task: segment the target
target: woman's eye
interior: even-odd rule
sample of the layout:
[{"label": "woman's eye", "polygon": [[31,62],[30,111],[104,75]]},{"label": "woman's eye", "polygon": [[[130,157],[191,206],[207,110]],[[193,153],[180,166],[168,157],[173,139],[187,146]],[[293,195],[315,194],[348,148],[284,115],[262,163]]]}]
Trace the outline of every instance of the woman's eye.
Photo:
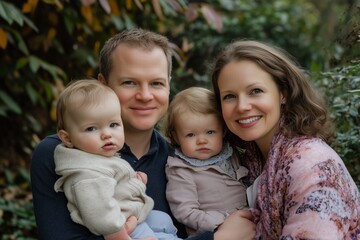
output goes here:
[{"label": "woman's eye", "polygon": [[235,98],[235,95],[233,94],[228,94],[223,96],[223,100],[226,100]]},{"label": "woman's eye", "polygon": [[258,88],[254,88],[256,89],[251,90],[251,94],[258,94],[264,92],[260,89]]}]

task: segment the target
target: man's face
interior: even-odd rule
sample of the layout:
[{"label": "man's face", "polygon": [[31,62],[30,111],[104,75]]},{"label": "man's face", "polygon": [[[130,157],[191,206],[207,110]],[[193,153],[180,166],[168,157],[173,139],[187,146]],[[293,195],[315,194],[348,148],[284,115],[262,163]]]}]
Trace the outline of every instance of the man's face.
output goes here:
[{"label": "man's face", "polygon": [[167,59],[162,49],[157,47],[150,50],[146,50],[134,47],[130,47],[125,44],[120,44],[116,49],[112,56],[112,68],[109,77],[107,80],[108,86],[112,88],[116,93],[121,103],[122,117],[125,129],[125,132],[153,130],[154,127],[164,115],[168,107],[170,90]]}]

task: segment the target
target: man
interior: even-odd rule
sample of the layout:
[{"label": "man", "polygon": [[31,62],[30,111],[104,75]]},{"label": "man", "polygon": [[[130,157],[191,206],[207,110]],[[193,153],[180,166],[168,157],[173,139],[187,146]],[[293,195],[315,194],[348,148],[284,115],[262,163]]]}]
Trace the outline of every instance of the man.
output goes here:
[{"label": "man", "polygon": [[[172,216],[165,195],[166,182],[165,167],[167,157],[171,154],[171,150],[165,139],[154,129],[156,125],[166,112],[168,107],[170,90],[170,81],[172,62],[168,39],[156,33],[140,29],[124,30],[108,40],[100,52],[100,72],[98,76],[99,80],[113,89],[119,98],[120,102],[125,135],[125,147],[120,151],[122,158],[128,161],[135,171],[142,171],[148,175],[147,194],[152,197],[155,203],[154,209],[166,212]],[[59,177],[55,172],[54,157],[54,149],[61,142],[55,134],[45,138],[34,151],[31,166],[31,178],[35,215],[40,239],[103,239],[102,236],[95,236],[82,226],[72,222],[66,205],[67,201],[63,193],[55,193],[54,184]],[[235,235],[240,218],[232,215],[215,234],[208,232],[190,239],[203,239],[228,240],[237,239]],[[179,224],[174,221],[178,228],[178,237],[185,237],[183,229]]]}]

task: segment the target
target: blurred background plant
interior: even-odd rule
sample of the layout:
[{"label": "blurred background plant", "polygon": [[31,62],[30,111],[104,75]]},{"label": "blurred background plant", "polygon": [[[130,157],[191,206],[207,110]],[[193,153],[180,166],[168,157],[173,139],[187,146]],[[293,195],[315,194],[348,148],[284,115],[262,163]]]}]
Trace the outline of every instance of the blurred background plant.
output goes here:
[{"label": "blurred background plant", "polygon": [[96,77],[98,70],[98,56],[100,48],[108,38],[123,29],[135,27],[146,28],[166,35],[173,42],[174,60],[174,70],[172,78],[172,95],[187,87],[196,85],[211,88],[207,68],[218,51],[224,46],[235,39],[243,38],[263,40],[284,48],[297,58],[301,65],[312,73],[314,84],[319,86],[328,100],[338,132],[334,146],[341,156],[355,180],[360,184],[360,128],[359,118],[360,106],[359,96],[360,82],[360,45],[359,41],[360,29],[360,6],[358,0],[325,0],[321,1],[309,0],[276,0],[272,1],[260,0],[255,1],[247,0],[89,0],[74,1],[66,0],[0,0],[0,94],[0,121],[2,137],[0,143],[0,230],[3,234],[1,239],[36,239],[36,228],[33,214],[29,174],[31,153],[41,139],[47,135],[55,132],[55,108],[58,95],[70,80],[85,77]]}]

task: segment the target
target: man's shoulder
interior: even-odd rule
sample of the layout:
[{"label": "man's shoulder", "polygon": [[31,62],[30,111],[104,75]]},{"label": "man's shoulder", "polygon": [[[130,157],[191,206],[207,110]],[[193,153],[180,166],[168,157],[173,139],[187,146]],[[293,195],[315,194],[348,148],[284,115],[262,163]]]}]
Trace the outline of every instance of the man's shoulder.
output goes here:
[{"label": "man's shoulder", "polygon": [[35,149],[35,151],[39,149],[55,149],[56,146],[61,143],[61,141],[57,134],[52,134],[54,135],[49,135],[42,139]]},{"label": "man's shoulder", "polygon": [[33,161],[37,159],[42,159],[45,157],[53,156],[56,146],[58,146],[61,142],[61,141],[57,135],[58,134],[54,134],[46,137],[42,140],[40,142],[36,147],[33,153],[32,159]]},{"label": "man's shoulder", "polygon": [[154,130],[154,133],[160,148],[162,148],[162,149],[167,151],[169,156],[174,156],[175,149],[174,151],[174,149],[171,145],[165,138],[165,137],[161,135],[161,133],[156,130]]}]

